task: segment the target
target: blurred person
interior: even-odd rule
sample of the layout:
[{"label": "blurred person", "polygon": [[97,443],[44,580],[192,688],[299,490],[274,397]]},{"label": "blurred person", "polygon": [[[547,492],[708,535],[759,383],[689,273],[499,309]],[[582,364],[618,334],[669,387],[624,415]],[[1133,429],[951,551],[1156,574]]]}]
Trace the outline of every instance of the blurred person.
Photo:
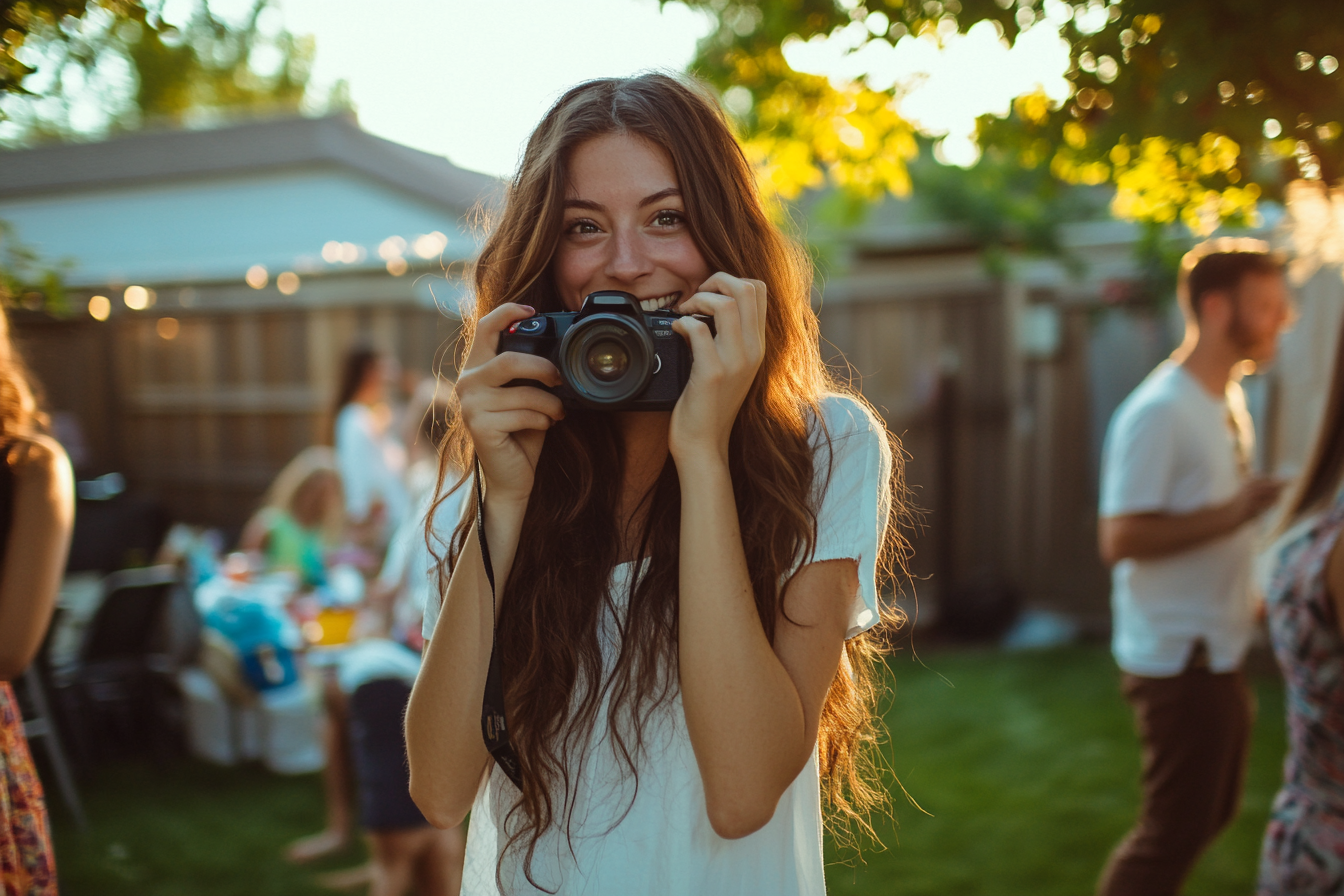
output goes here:
[{"label": "blurred person", "polygon": [[35,658],[50,622],[67,556],[74,515],[73,476],[65,451],[45,433],[46,419],[35,401],[24,365],[10,339],[8,316],[0,309],[0,447],[5,461],[0,466],[0,649],[0,825],[0,878],[5,896],[56,896],[57,876],[44,796],[25,737],[22,716],[11,683]]},{"label": "blurred person", "polygon": [[[371,861],[364,869],[339,873],[337,880],[358,881],[367,876],[373,884],[372,894],[397,893],[407,881],[431,881],[416,891],[423,893],[458,892],[465,838],[460,827],[443,830],[430,827],[409,797],[405,775],[406,755],[401,722],[405,698],[393,711],[376,701],[397,693],[374,683],[400,680],[408,690],[420,668],[421,628],[425,604],[438,574],[426,540],[425,520],[431,505],[438,467],[438,451],[449,415],[448,407],[426,390],[418,390],[412,409],[420,407],[418,432],[410,440],[410,474],[419,471],[418,508],[394,532],[381,572],[372,584],[351,644],[342,651],[334,676],[327,678],[323,692],[325,740],[328,760],[323,773],[327,820],[325,830],[295,842],[287,852],[291,861],[308,861],[344,848],[350,841],[355,815],[352,805],[356,789],[361,794],[359,817],[370,844]],[[433,536],[444,546],[460,512],[459,500],[438,504],[440,521]],[[355,696],[370,684],[361,700]]]},{"label": "blurred person", "polygon": [[1255,626],[1256,605],[1250,585],[1256,519],[1277,500],[1282,483],[1253,475],[1253,428],[1238,379],[1249,364],[1264,365],[1274,358],[1278,337],[1289,318],[1289,294],[1280,262],[1257,240],[1216,240],[1199,245],[1183,258],[1177,294],[1188,324],[1185,342],[1122,402],[1111,420],[1103,451],[1098,544],[1103,561],[1112,568],[1113,650],[1143,746],[1142,805],[1137,823],[1112,853],[1098,886],[1104,896],[1176,894],[1198,857],[1238,811],[1254,708],[1240,667]]},{"label": "blurred person", "polygon": [[406,450],[394,434],[393,412],[388,403],[386,388],[391,362],[372,349],[355,347],[345,357],[336,405],[334,443],[344,491],[346,510],[351,525],[364,534],[362,539],[367,545],[383,547],[390,532],[412,511],[402,476],[406,467]]},{"label": "blurred person", "polygon": [[303,450],[282,469],[267,492],[262,507],[247,523],[240,538],[240,550],[263,554],[267,570],[287,570],[295,573],[304,587],[312,588],[326,583],[326,553],[339,545],[344,532],[345,520],[341,478],[337,470],[335,453],[326,446],[312,446]]},{"label": "blurred person", "polygon": [[[427,649],[406,717],[412,795],[431,823],[451,828],[471,811],[464,882],[465,892],[625,894],[823,893],[821,792],[838,815],[854,819],[879,797],[864,776],[860,753],[872,740],[875,636],[867,631],[892,611],[878,603],[877,576],[901,549],[899,529],[887,525],[896,477],[885,427],[857,397],[836,392],[820,356],[808,256],[769,220],[748,163],[721,110],[698,86],[653,74],[579,84],[556,102],[531,136],[505,207],[474,268],[475,299],[438,495],[453,495],[452,471],[475,468],[485,507],[471,493],[443,566],[447,595],[426,606]],[[551,391],[511,381],[563,382],[548,358],[498,348],[503,333],[539,312],[577,311],[590,293],[621,290],[672,320],[663,338],[686,339],[693,361],[674,410],[608,412],[568,407]],[[484,710],[489,681],[501,681],[503,703]],[[489,582],[477,525],[484,527],[494,579]]]},{"label": "blurred person", "polygon": [[[446,401],[437,396],[433,380],[426,380],[416,391],[408,417],[416,422],[416,429],[408,435],[407,490],[415,509],[393,532],[381,570],[371,589],[369,603],[375,619],[373,632],[387,636],[417,651],[423,647],[421,632],[425,607],[434,584],[432,572],[436,567],[426,535],[426,522],[433,503],[440,459],[438,448],[446,434],[451,411]],[[447,535],[457,523],[464,493],[460,490],[437,508],[438,523],[428,538],[436,541],[440,554],[447,546]],[[455,482],[462,472],[454,468],[447,473]]]},{"label": "blurred person", "polygon": [[1276,541],[1264,554],[1270,568],[1265,589],[1270,637],[1285,680],[1288,741],[1283,784],[1274,801],[1262,848],[1258,888],[1259,896],[1322,896],[1344,893],[1344,538],[1344,400],[1344,329],[1339,338],[1324,419],[1307,466],[1291,492]]}]

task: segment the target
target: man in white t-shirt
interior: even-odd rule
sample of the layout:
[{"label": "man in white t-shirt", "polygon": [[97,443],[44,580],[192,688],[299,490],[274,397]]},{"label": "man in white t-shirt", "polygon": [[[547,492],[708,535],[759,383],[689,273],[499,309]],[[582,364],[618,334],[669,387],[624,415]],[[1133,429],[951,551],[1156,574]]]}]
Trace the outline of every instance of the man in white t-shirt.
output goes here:
[{"label": "man in white t-shirt", "polygon": [[1177,893],[1201,852],[1234,816],[1239,803],[1253,708],[1240,667],[1255,624],[1256,609],[1250,585],[1255,519],[1275,502],[1282,484],[1252,474],[1253,430],[1238,379],[1249,367],[1270,362],[1289,313],[1289,297],[1280,262],[1257,240],[1216,240],[1195,248],[1183,260],[1178,294],[1188,323],[1182,348],[1150,374],[1120,406],[1111,420],[1103,453],[1098,542],[1103,560],[1112,567],[1113,649],[1143,745],[1143,803],[1138,822],[1112,854],[1098,886],[1101,896],[1162,896]]}]

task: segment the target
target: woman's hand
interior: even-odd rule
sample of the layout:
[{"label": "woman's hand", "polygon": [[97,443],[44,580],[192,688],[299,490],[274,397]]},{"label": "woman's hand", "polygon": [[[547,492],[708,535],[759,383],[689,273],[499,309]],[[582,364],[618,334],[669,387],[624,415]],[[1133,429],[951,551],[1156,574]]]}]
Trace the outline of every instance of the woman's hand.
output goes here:
[{"label": "woman's hand", "polygon": [[674,322],[673,329],[688,339],[694,356],[689,381],[673,411],[670,432],[670,450],[675,462],[693,456],[713,456],[726,462],[730,432],[738,412],[750,388],[763,359],[766,334],[767,288],[762,281],[741,279],[719,271],[702,284],[700,290],[676,308],[679,313],[713,316],[716,331],[713,336],[705,323],[686,316]]},{"label": "woman's hand", "polygon": [[497,353],[499,334],[512,324],[536,314],[531,307],[507,302],[481,318],[477,325],[476,335],[455,388],[463,418],[481,463],[492,502],[527,504],[546,430],[565,417],[560,398],[535,386],[504,387],[514,379],[531,379],[553,387],[561,382],[557,368],[546,358],[515,352]]}]

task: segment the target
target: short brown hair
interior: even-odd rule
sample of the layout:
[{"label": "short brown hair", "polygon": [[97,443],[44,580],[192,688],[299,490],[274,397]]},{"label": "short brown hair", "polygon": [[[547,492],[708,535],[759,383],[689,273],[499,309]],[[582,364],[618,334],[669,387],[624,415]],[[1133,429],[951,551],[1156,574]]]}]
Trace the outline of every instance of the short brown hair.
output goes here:
[{"label": "short brown hair", "polygon": [[1208,293],[1216,291],[1234,291],[1246,276],[1252,274],[1283,274],[1284,260],[1276,253],[1270,251],[1268,244],[1260,240],[1244,238],[1222,238],[1202,243],[1190,250],[1182,259],[1178,282],[1178,301],[1187,318],[1198,319],[1203,299]]}]

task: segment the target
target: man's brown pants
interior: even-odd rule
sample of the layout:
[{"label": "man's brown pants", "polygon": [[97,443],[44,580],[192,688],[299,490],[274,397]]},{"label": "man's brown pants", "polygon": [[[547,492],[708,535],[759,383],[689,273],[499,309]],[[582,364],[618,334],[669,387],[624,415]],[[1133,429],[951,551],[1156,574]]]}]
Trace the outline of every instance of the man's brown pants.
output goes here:
[{"label": "man's brown pants", "polygon": [[1122,689],[1133,708],[1143,748],[1143,801],[1138,822],[1112,853],[1099,883],[1098,896],[1175,896],[1203,850],[1234,817],[1240,804],[1254,705],[1241,670],[1216,675],[1208,670],[1201,642],[1185,672],[1167,679],[1124,675]]}]

